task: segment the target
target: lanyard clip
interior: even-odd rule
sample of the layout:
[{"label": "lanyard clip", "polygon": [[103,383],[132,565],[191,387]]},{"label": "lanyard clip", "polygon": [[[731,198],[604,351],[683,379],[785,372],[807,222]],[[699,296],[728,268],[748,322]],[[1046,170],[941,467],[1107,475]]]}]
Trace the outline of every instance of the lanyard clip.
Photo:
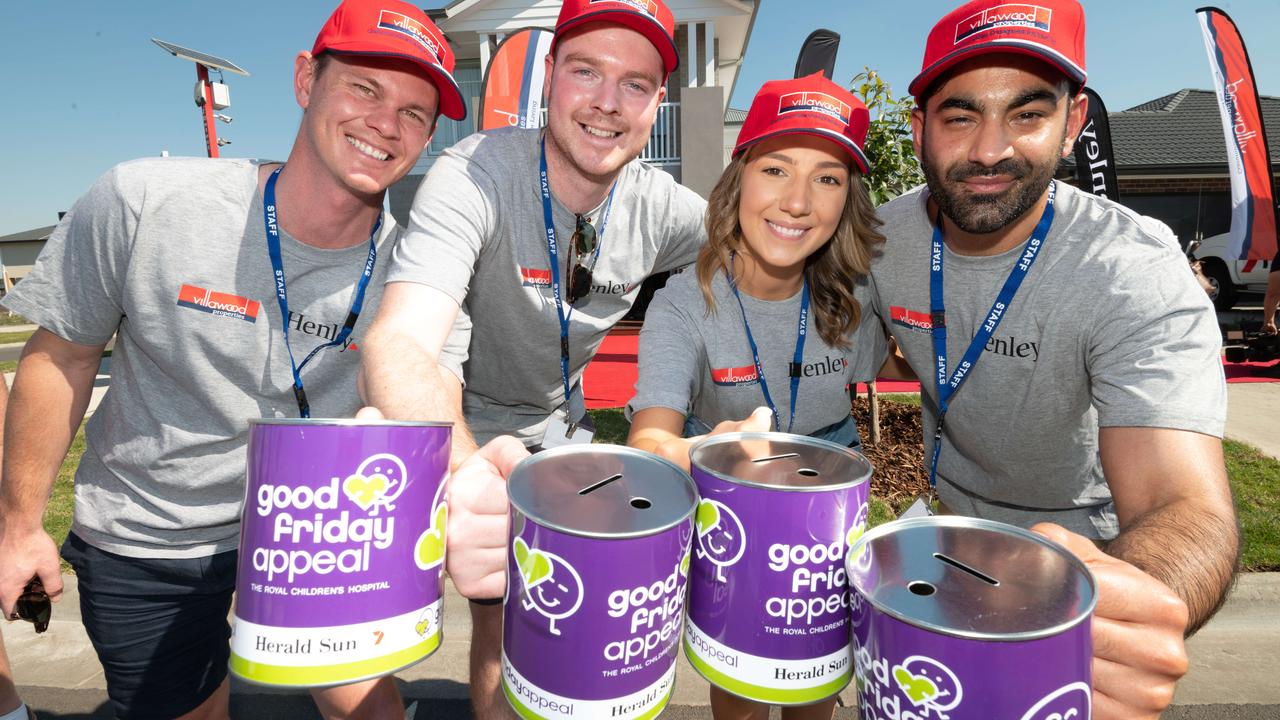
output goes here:
[{"label": "lanyard clip", "polygon": [[934,328],[946,328],[945,311],[938,310],[940,311],[933,311],[930,313],[931,325]]},{"label": "lanyard clip", "polygon": [[310,417],[309,403],[304,388],[295,384],[293,390],[300,411],[301,417],[306,418]]},{"label": "lanyard clip", "polygon": [[560,338],[560,344],[561,354],[562,358],[569,358],[569,341],[567,335]]}]

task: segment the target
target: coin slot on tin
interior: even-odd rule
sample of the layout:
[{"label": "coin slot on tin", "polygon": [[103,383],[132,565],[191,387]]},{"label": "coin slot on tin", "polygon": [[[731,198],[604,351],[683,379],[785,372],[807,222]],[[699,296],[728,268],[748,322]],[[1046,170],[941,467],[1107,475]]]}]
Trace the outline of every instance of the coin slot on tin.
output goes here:
[{"label": "coin slot on tin", "polygon": [[798,457],[798,453],[784,453],[776,455],[768,456],[751,460],[755,463],[761,463],[781,459]]},{"label": "coin slot on tin", "polygon": [[998,580],[975,569],[959,561],[940,553],[933,553],[933,557],[957,569],[967,573],[984,582],[998,587],[1000,584]]},{"label": "coin slot on tin", "polygon": [[651,501],[646,498],[640,497],[634,497],[630,499],[630,504],[633,508],[640,509],[649,509],[652,505]]},{"label": "coin slot on tin", "polygon": [[586,495],[599,489],[613,482],[622,478],[622,474],[615,474],[586,487],[579,491],[578,495]]},{"label": "coin slot on tin", "polygon": [[809,468],[802,468],[796,471],[799,475],[807,477],[816,477],[820,474],[819,471]]},{"label": "coin slot on tin", "polygon": [[909,591],[916,595],[925,597],[933,595],[936,591],[936,587],[930,583],[925,581],[913,581],[907,585]]}]

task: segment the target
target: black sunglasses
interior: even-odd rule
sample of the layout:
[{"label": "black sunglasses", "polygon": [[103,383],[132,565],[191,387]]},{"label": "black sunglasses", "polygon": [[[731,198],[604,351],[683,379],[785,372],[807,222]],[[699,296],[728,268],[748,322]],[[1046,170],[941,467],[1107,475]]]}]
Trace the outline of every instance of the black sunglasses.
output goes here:
[{"label": "black sunglasses", "polygon": [[589,295],[592,282],[592,269],[584,264],[587,257],[595,250],[597,242],[597,231],[584,215],[575,215],[576,225],[572,240],[571,269],[569,273],[567,298],[571,306]]},{"label": "black sunglasses", "polygon": [[47,630],[51,618],[52,608],[50,599],[38,578],[33,577],[31,581],[27,584],[16,602],[16,611],[10,619],[15,620],[19,619],[34,623],[35,633],[42,633]]}]

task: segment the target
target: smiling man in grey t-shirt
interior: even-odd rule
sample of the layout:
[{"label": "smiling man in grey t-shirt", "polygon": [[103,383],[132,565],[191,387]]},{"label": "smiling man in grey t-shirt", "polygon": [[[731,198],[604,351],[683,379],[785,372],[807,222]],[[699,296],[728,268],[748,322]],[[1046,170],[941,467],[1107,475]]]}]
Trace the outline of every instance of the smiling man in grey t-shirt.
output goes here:
[{"label": "smiling man in grey t-shirt", "polygon": [[1225,394],[1216,317],[1178,250],[1152,231],[1149,222],[1120,206],[1051,180],[1059,159],[1069,152],[1085,118],[1084,17],[1077,0],[1043,0],[1043,22],[1004,21],[993,0],[976,0],[946,15],[929,35],[922,72],[910,85],[919,105],[911,117],[915,143],[929,185],[880,207],[887,243],[872,270],[877,310],[922,383],[926,470],[936,466],[937,497],[952,512],[1031,526],[1064,544],[1088,563],[1099,584],[1099,602],[1094,623],[1094,718],[1158,717],[1187,663],[1182,638],[1213,615],[1231,582],[1239,540],[1220,442],[1225,420]]},{"label": "smiling man in grey t-shirt", "polygon": [[[227,717],[229,701],[227,618],[234,590],[250,418],[349,417],[359,409],[356,380],[360,352],[400,230],[382,214],[386,188],[411,170],[441,114],[460,120],[466,109],[452,76],[453,56],[443,36],[420,9],[398,0],[346,0],[330,15],[310,51],[293,57],[293,88],[303,116],[287,162],[194,158],[154,158],[123,163],[106,172],[73,206],[51,237],[31,275],[4,299],[5,307],[39,324],[19,363],[7,418],[3,481],[0,485],[0,605],[8,616],[25,584],[36,574],[54,600],[62,590],[58,548],[40,524],[57,473],[86,409],[104,346],[115,336],[110,388],[85,427],[85,451],[76,472],[74,525],[60,552],[76,571],[81,617],[104,671],[112,712],[119,718]],[[390,677],[312,691],[324,717],[403,718],[403,703]]]}]

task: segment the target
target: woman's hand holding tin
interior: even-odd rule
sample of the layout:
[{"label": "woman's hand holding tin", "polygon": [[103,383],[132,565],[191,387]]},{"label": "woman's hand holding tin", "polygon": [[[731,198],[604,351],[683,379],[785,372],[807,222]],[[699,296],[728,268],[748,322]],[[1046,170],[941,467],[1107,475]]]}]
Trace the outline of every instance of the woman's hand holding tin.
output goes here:
[{"label": "woman's hand holding tin", "polygon": [[652,452],[682,467],[686,472],[690,470],[689,452],[693,445],[710,435],[716,435],[733,432],[767,432],[773,429],[772,420],[772,412],[766,407],[757,407],[746,419],[739,421],[725,421],[716,425],[708,435],[701,435],[688,438],[676,438],[661,443]]},{"label": "woman's hand holding tin", "polygon": [[1127,562],[1107,555],[1090,540],[1056,525],[1041,522],[1032,529],[1069,550],[1084,562],[1094,575],[1098,588],[1098,601],[1092,622],[1093,654],[1093,704],[1095,720],[1158,718],[1172,700],[1176,683],[1189,669],[1184,640],[1188,619],[1188,608],[1170,588]]},{"label": "woman's hand holding tin", "polygon": [[505,589],[508,510],[509,506],[506,488],[506,479],[513,467],[530,454],[513,436],[499,436],[479,449],[459,465],[448,482],[447,493],[449,508],[447,535],[446,569],[459,593],[470,599],[488,599],[503,596]]}]

